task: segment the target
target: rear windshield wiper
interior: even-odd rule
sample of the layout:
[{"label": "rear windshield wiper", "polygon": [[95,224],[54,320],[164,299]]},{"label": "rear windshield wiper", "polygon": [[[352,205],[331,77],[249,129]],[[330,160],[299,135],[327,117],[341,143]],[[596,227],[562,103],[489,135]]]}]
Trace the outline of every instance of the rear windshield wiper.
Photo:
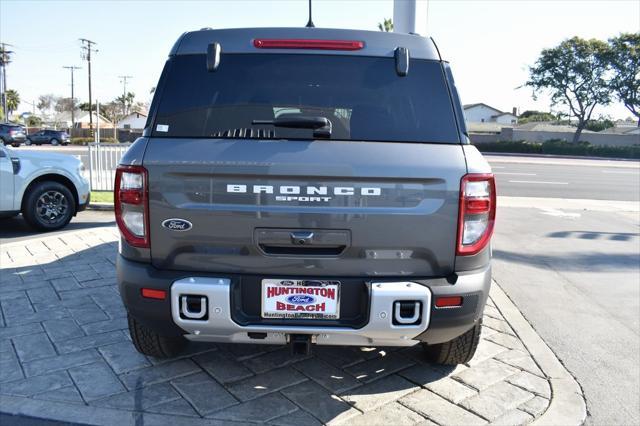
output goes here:
[{"label": "rear windshield wiper", "polygon": [[292,117],[279,117],[272,120],[253,120],[252,125],[273,125],[274,127],[297,128],[313,129],[313,136],[319,138],[330,138],[332,130],[332,124],[330,120],[324,117],[316,116],[306,116]]}]

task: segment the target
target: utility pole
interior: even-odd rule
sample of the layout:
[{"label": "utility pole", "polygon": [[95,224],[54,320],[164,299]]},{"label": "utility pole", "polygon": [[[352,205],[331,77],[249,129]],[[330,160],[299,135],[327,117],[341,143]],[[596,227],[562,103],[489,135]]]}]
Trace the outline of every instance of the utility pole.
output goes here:
[{"label": "utility pole", "polygon": [[424,36],[427,36],[429,28],[427,27],[428,23],[428,18],[429,0],[393,0],[393,16],[394,32],[401,33],[420,33]]},{"label": "utility pole", "polygon": [[92,100],[92,96],[91,73],[91,52],[97,52],[97,50],[91,47],[97,43],[87,39],[81,38],[80,40],[82,44],[82,58],[87,60],[88,66],[88,84],[89,106],[90,128],[91,133],[93,130],[93,123]]},{"label": "utility pole", "polygon": [[132,78],[134,77],[127,75],[123,75],[125,76],[119,76],[120,79],[123,84],[123,99],[123,116],[127,115],[126,114],[126,98],[127,92],[126,90],[127,80]]},{"label": "utility pole", "polygon": [[0,43],[0,69],[2,73],[2,78],[0,82],[2,86],[0,92],[1,99],[2,105],[2,109],[5,122],[8,121],[6,99],[7,84],[6,83],[6,65],[11,62],[10,55],[15,52],[7,50],[7,46],[13,46],[6,43]]},{"label": "utility pole", "polygon": [[72,66],[63,66],[63,68],[68,69],[70,70],[71,78],[71,121],[72,123],[70,132],[72,133],[74,128],[75,128],[75,109],[74,86],[74,70],[81,69],[80,67]]}]

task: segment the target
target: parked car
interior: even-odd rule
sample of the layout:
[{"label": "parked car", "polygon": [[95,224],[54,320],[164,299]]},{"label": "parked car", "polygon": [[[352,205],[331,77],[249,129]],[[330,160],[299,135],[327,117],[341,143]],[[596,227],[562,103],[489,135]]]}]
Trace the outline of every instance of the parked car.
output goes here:
[{"label": "parked car", "polygon": [[11,217],[21,213],[29,225],[41,231],[50,231],[59,229],[67,225],[73,216],[87,207],[90,200],[89,182],[82,175],[84,168],[82,162],[73,156],[29,151],[16,151],[0,145],[0,217]]},{"label": "parked car", "polygon": [[197,31],[184,34],[171,51],[153,98],[148,127],[122,158],[115,180],[115,214],[121,237],[117,262],[117,278],[121,296],[128,312],[130,336],[138,352],[163,358],[179,352],[187,341],[276,344],[290,344],[294,353],[308,353],[313,345],[402,346],[423,344],[429,360],[451,365],[469,362],[478,346],[482,315],[491,283],[491,241],[496,211],[496,189],[490,166],[468,139],[461,104],[448,62],[442,60],[432,39],[410,34],[311,28],[259,28]]},{"label": "parked car", "polygon": [[19,147],[26,139],[26,132],[24,127],[16,124],[8,123],[0,123],[0,143],[7,145],[11,145],[15,147]]},{"label": "parked car", "polygon": [[70,141],[70,138],[68,133],[64,131],[54,130],[42,130],[29,135],[26,138],[25,145],[33,145],[50,144],[55,146],[60,144],[63,145],[68,145]]}]

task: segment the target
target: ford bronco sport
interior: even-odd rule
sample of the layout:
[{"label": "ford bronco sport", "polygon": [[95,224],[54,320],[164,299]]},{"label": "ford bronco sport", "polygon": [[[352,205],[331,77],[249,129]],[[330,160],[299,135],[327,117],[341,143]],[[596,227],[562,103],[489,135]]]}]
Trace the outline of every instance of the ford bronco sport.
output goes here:
[{"label": "ford bronco sport", "polygon": [[138,351],[161,358],[177,354],[188,340],[208,342],[290,344],[295,353],[310,351],[310,345],[407,346],[423,343],[429,360],[452,365],[470,360],[478,344],[482,314],[490,285],[491,238],[496,210],[495,182],[488,164],[469,142],[461,106],[448,62],[442,60],[433,40],[410,34],[310,28],[255,28],[187,32],[174,44],[159,81],[144,134],[128,150],[116,172],[116,220],[121,233],[117,270],[120,292],[128,312],[130,333]]}]

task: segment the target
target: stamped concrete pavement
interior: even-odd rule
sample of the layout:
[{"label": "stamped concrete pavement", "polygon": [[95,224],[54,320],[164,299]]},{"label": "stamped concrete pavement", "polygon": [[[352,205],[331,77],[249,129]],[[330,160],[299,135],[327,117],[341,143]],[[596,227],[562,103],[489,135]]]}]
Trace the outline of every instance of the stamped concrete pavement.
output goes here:
[{"label": "stamped concrete pavement", "polygon": [[388,348],[315,347],[313,356],[291,356],[287,347],[253,345],[191,344],[184,355],[166,361],[137,354],[127,332],[126,312],[120,300],[115,281],[116,229],[110,226],[2,245],[0,252],[0,412],[84,424],[241,424],[266,423],[274,425],[321,424],[476,424],[581,423],[586,413],[580,388],[500,289],[495,285],[485,311],[481,343],[470,364],[447,368],[426,363],[418,346],[404,349]]}]

